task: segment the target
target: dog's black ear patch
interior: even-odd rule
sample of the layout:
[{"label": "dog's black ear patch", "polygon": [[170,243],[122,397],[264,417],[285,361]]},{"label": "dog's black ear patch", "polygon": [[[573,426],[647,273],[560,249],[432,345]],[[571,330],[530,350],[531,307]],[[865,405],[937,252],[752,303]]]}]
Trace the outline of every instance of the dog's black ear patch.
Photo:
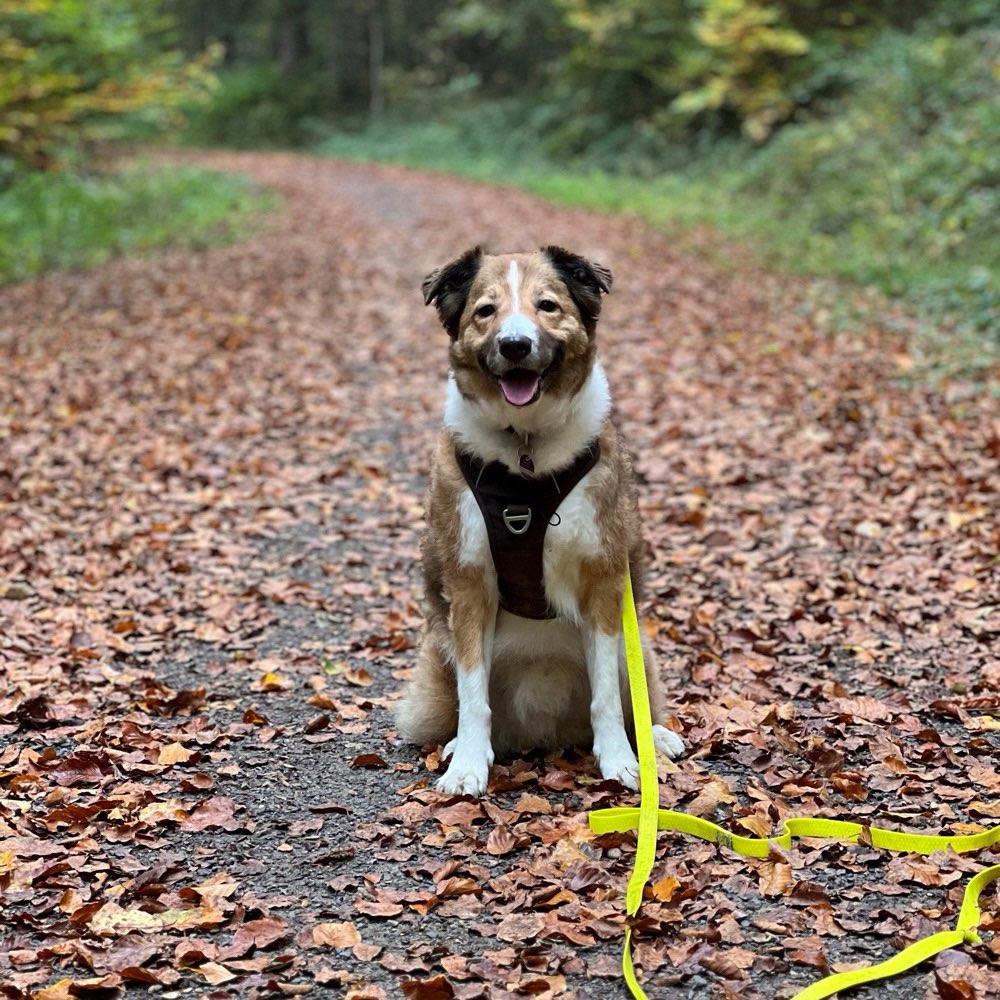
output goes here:
[{"label": "dog's black ear patch", "polygon": [[446,265],[434,271],[425,278],[421,286],[425,305],[435,303],[441,322],[453,339],[458,336],[460,319],[464,310],[470,288],[482,264],[483,250],[481,246],[476,246]]},{"label": "dog's black ear patch", "polygon": [[610,291],[612,283],[612,275],[609,269],[599,264],[591,262],[558,246],[550,245],[541,248],[549,259],[566,286],[581,315],[585,327],[589,333],[593,333],[601,308],[601,295]]}]

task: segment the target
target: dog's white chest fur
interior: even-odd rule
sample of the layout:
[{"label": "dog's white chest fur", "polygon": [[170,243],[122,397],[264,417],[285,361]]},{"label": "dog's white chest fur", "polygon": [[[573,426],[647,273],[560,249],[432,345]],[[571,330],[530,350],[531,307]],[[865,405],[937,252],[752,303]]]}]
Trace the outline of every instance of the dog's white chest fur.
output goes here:
[{"label": "dog's white chest fur", "polygon": [[473,454],[485,464],[496,461],[504,463],[514,473],[519,473],[519,459],[527,441],[536,476],[546,475],[564,468],[599,435],[609,415],[611,407],[610,393],[605,373],[600,363],[595,363],[580,391],[573,396],[550,400],[544,397],[531,407],[531,412],[517,415],[519,425],[504,426],[508,417],[495,399],[473,400],[462,395],[453,376],[449,379],[445,401],[444,426],[459,445]]},{"label": "dog's white chest fur", "polygon": [[552,607],[558,614],[579,624],[581,620],[578,598],[580,564],[583,559],[592,558],[600,552],[601,540],[597,525],[596,510],[586,490],[592,473],[588,473],[558,508],[558,522],[547,529],[543,553],[543,577],[546,594]]}]

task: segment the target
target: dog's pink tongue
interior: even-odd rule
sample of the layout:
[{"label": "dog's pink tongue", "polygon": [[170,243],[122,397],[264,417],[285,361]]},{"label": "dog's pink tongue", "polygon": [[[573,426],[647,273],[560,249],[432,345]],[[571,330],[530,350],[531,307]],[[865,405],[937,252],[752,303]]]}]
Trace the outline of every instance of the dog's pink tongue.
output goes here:
[{"label": "dog's pink tongue", "polygon": [[514,370],[504,375],[500,380],[500,386],[506,400],[514,406],[523,406],[531,402],[534,398],[538,389],[540,378],[536,373],[523,370]]}]

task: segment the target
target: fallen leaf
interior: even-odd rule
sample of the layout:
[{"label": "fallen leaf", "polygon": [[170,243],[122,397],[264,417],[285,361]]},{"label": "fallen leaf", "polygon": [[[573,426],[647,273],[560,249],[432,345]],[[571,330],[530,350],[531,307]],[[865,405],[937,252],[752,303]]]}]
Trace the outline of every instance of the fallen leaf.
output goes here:
[{"label": "fallen leaf", "polygon": [[360,943],[362,938],[353,922],[342,922],[340,923],[322,923],[315,925],[312,929],[312,938],[314,945],[337,948],[350,948]]},{"label": "fallen leaf", "polygon": [[185,763],[200,755],[197,751],[189,750],[179,743],[175,742],[161,747],[158,757],[158,761],[161,765],[168,766],[179,763]]},{"label": "fallen leaf", "polygon": [[384,758],[374,753],[364,753],[354,758],[351,763],[350,767],[361,768],[388,768],[389,766]]},{"label": "fallen leaf", "polygon": [[545,917],[539,913],[523,912],[509,914],[500,921],[496,931],[498,940],[524,944],[535,939],[545,925]]},{"label": "fallen leaf", "polygon": [[445,976],[440,975],[427,980],[405,980],[400,983],[400,987],[406,997],[412,1000],[447,1000],[456,996],[454,989]]}]

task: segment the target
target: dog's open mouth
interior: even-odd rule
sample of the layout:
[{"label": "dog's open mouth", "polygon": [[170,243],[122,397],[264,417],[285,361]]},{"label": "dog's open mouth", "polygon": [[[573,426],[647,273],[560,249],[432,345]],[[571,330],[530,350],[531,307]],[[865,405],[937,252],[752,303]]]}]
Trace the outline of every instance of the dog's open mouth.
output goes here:
[{"label": "dog's open mouth", "polygon": [[516,368],[499,377],[499,385],[507,402],[515,406],[524,406],[534,402],[540,393],[541,375],[537,372]]}]

